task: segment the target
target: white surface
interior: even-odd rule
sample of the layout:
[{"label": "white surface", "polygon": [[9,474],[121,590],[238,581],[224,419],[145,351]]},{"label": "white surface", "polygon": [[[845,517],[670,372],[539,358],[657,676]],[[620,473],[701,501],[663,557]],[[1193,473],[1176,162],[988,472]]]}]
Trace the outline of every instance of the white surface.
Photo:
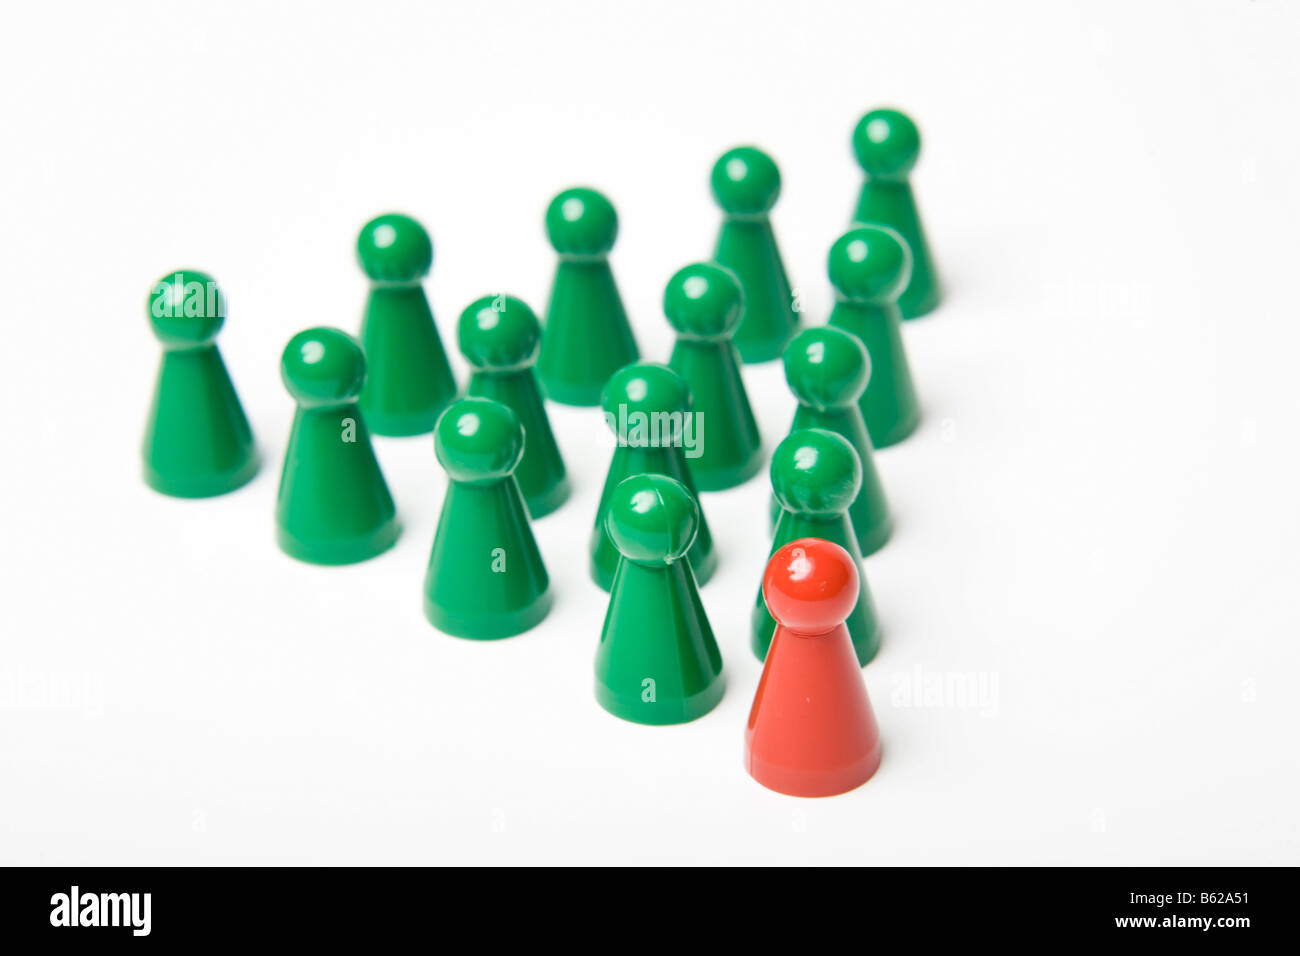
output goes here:
[{"label": "white surface", "polygon": [[[3,599],[0,603],[0,861],[48,863],[425,862],[1298,863],[1297,346],[1299,7],[1279,1],[1139,4],[1073,4],[548,4],[364,5],[364,14],[313,4],[26,5],[0,36],[0,115],[5,116],[0,302],[4,333]],[[430,226],[437,253],[429,291],[446,342],[461,307],[485,291],[512,290],[542,308],[553,264],[540,221],[552,193],[581,182],[609,191],[623,224],[613,264],[647,357],[667,357],[661,288],[676,267],[709,253],[717,225],[706,174],[723,148],[754,141],[776,156],[786,183],[774,224],[812,322],[823,322],[830,302],[823,257],[849,214],[860,181],[847,142],[858,115],[875,104],[898,104],[919,119],[926,146],[914,180],[947,288],[942,310],[904,330],[927,417],[913,439],[878,456],[899,528],[866,571],[886,628],[884,650],[865,672],[887,748],[881,772],[858,793],[809,802],[767,793],[740,769],[741,733],[760,668],[747,649],[749,612],[768,543],[764,480],[704,499],[722,563],[703,595],[725,657],[729,692],[715,713],[676,729],[635,727],[604,714],[591,698],[591,663],[606,600],[586,579],[585,545],[610,445],[597,414],[556,408],[553,418],[577,492],[536,529],[559,599],[544,627],[513,640],[483,645],[436,634],[420,615],[420,585],[444,484],[426,437],[378,445],[407,529],[396,550],[362,566],[329,570],[294,563],[274,548],[271,513],[292,405],[278,381],[278,354],[291,333],[314,323],[356,328],[365,290],[352,253],[357,227],[378,211],[406,210]],[[267,458],[258,480],[237,494],[200,503],[164,499],[138,480],[138,444],[157,358],[143,303],[156,276],[191,263],[216,275],[231,306],[221,345]],[[770,450],[793,409],[776,364],[745,373]],[[912,688],[975,674],[982,698],[912,696]]]}]

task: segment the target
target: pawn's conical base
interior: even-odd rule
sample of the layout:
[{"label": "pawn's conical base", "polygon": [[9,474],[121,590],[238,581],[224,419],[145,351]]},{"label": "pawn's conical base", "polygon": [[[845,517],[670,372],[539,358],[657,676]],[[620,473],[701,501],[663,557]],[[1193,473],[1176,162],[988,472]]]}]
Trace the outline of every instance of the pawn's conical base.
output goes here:
[{"label": "pawn's conical base", "polygon": [[523,424],[526,438],[524,454],[514,474],[532,519],[538,519],[556,510],[567,500],[570,490],[565,466],[547,416],[538,380],[532,367],[517,370],[488,372],[480,370],[471,373],[466,389],[466,396],[492,399],[506,405],[513,410]]},{"label": "pawn's conical base", "polygon": [[215,344],[200,348],[164,352],[161,362],[143,445],[143,478],[147,485],[164,495],[183,498],[204,498],[224,494],[247,484],[259,470],[260,460],[250,428],[219,351]]},{"label": "pawn's conical base", "polygon": [[543,494],[525,499],[531,520],[537,520],[556,511],[568,498],[571,492],[571,486],[566,476]]},{"label": "pawn's conical base", "polygon": [[859,548],[863,557],[873,554],[881,549],[891,537],[893,529],[892,517],[876,523],[866,535],[858,537]]},{"label": "pawn's conical base", "polygon": [[400,523],[394,518],[369,534],[347,539],[338,538],[326,541],[310,541],[297,538],[283,527],[277,527],[277,542],[281,550],[291,557],[304,562],[320,565],[344,565],[362,562],[383,553],[392,547],[401,535]]},{"label": "pawn's conical base", "polygon": [[934,311],[940,303],[941,295],[938,287],[932,285],[925,289],[920,295],[912,296],[905,295],[899,299],[899,307],[904,321],[923,317]]},{"label": "pawn's conical base", "polygon": [[733,340],[744,364],[764,363],[781,357],[787,344],[796,331],[799,317],[793,306],[794,298],[770,222],[766,217],[751,219],[729,217],[724,221],[715,250],[714,260],[734,271],[744,291],[744,315]]},{"label": "pawn's conical base", "polygon": [[856,667],[847,629],[841,624],[828,632],[805,634],[778,627],[758,687],[747,723],[744,758],[745,768],[756,781],[771,790],[799,797],[828,797],[849,791],[865,783],[878,769],[881,759],[880,735],[861,674]]},{"label": "pawn's conical base", "polygon": [[705,689],[696,694],[663,702],[649,709],[640,694],[630,695],[620,694],[597,679],[595,686],[595,696],[601,707],[613,715],[629,722],[658,726],[685,723],[698,719],[714,709],[723,697],[725,690],[725,680],[721,676]]},{"label": "pawn's conical base", "polygon": [[872,364],[871,378],[859,402],[872,447],[877,450],[897,444],[914,432],[921,418],[920,406],[903,343],[898,309],[895,305],[881,306],[841,301],[833,308],[828,325],[856,335],[866,348]]},{"label": "pawn's conical base", "polygon": [[904,239],[911,253],[912,266],[908,284],[896,303],[903,319],[919,318],[934,310],[941,299],[940,283],[910,182],[868,180],[863,186],[853,218],[853,226],[882,224],[894,228]]},{"label": "pawn's conical base", "polygon": [[457,637],[479,640],[495,640],[523,633],[543,621],[553,604],[548,575],[530,528],[527,510],[513,475],[493,484],[475,485],[452,480],[449,486],[437,528],[424,585],[424,615],[435,628]]},{"label": "pawn's conical base", "polygon": [[422,286],[394,286],[377,286],[371,290],[360,336],[367,363],[367,374],[360,401],[368,427],[373,434],[391,437],[407,437],[431,432],[444,408],[455,396],[457,386]]},{"label": "pawn's conical base", "polygon": [[731,342],[704,342],[679,338],[672,351],[668,364],[684,378],[690,387],[693,399],[693,413],[697,416],[698,455],[686,460],[698,491],[720,491],[742,484],[759,472],[764,462],[761,439],[739,368],[739,356]]},{"label": "pawn's conical base", "polygon": [[445,405],[433,410],[405,415],[396,415],[371,412],[366,412],[368,422],[373,414],[376,424],[371,433],[384,437],[392,437],[399,438],[426,435],[432,431]]},{"label": "pawn's conical base", "polygon": [[879,768],[882,754],[878,744],[874,750],[841,769],[838,775],[832,776],[821,770],[801,770],[766,761],[751,754],[746,759],[746,769],[753,778],[766,788],[785,795],[808,798],[817,798],[834,796],[851,791],[867,782]]},{"label": "pawn's conical base", "polygon": [[437,629],[455,637],[473,640],[495,640],[516,636],[536,626],[547,616],[553,605],[553,594],[548,589],[530,604],[522,608],[491,614],[478,613],[458,614],[434,602],[426,595],[424,602],[424,612],[427,620]]},{"label": "pawn's conical base", "polygon": [[611,714],[631,722],[653,725],[677,724],[694,720],[711,711],[721,699],[725,689],[721,656],[704,611],[688,560],[681,560],[663,567],[646,567],[624,558],[620,563],[611,592],[610,605],[597,652],[595,689],[597,702]]},{"label": "pawn's conical base", "polygon": [[325,565],[351,564],[371,558],[391,548],[402,531],[394,504],[374,454],[366,422],[355,402],[331,408],[297,409],[284,463],[276,510],[277,541],[284,553],[302,561]]},{"label": "pawn's conical base", "polygon": [[890,425],[878,427],[871,432],[873,449],[879,450],[890,447],[901,442],[915,432],[920,422],[920,414],[918,408],[906,417],[898,419]]},{"label": "pawn's conical base", "polygon": [[709,492],[726,490],[743,484],[758,474],[764,463],[761,447],[746,461],[731,468],[716,468],[704,471],[692,471],[696,486],[701,491]]},{"label": "pawn's conical base", "polygon": [[173,497],[195,499],[219,496],[238,489],[253,479],[260,469],[261,459],[255,451],[236,467],[228,471],[195,476],[165,476],[146,463],[143,470],[143,476],[147,485],[159,493]]},{"label": "pawn's conical base", "polygon": [[599,406],[605,383],[614,372],[639,358],[638,348],[608,261],[602,257],[589,260],[561,259],[557,268],[536,368],[546,396],[549,400],[572,406]]},{"label": "pawn's conical base", "polygon": [[543,378],[542,383],[545,396],[547,400],[560,404],[577,407],[591,407],[599,405],[603,385],[581,384],[571,384],[552,378]]}]

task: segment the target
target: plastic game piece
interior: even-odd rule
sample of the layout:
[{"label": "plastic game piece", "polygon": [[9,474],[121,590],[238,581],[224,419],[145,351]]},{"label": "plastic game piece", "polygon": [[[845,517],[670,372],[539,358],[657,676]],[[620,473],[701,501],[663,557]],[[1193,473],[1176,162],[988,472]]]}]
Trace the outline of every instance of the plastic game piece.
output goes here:
[{"label": "plastic game piece", "polygon": [[545,323],[537,370],[548,398],[559,403],[581,406],[598,406],[604,384],[615,370],[638,359],[639,352],[608,259],[618,232],[618,220],[611,202],[599,192],[588,188],[572,188],[558,194],[547,209],[545,220],[548,237],[559,258]]},{"label": "plastic game piece", "polygon": [[[635,363],[615,372],[606,386],[601,400],[607,423],[618,439],[602,493],[591,538],[591,577],[605,592],[610,589],[621,556],[605,524],[615,489],[624,479],[637,474],[662,474],[680,481],[699,502],[685,455],[698,448],[698,435],[691,412],[691,394],[683,378],[667,366],[653,363]],[[701,508],[698,531],[688,553],[698,586],[706,583],[716,568],[717,560],[707,522]]]},{"label": "plastic game piece", "polygon": [[772,790],[793,796],[822,797],[847,792],[868,781],[882,760],[879,732],[862,675],[855,662],[845,618],[858,601],[859,571],[857,562],[844,548],[824,540],[803,537],[784,545],[769,559],[761,589],[778,622],[746,726],[744,767],[757,782]]},{"label": "plastic game piece", "polygon": [[691,721],[710,711],[724,695],[721,657],[697,589],[687,554],[700,521],[697,501],[684,484],[663,474],[630,476],[616,487],[609,504],[607,527],[622,556],[615,577],[595,663],[596,700],[611,714],[636,723],[660,725]]},{"label": "plastic game piece", "polygon": [[458,346],[472,369],[466,390],[467,396],[494,399],[510,407],[524,427],[526,438],[524,454],[514,474],[533,520],[540,518],[557,509],[569,496],[570,488],[563,461],[549,422],[534,367],[541,338],[540,324],[531,308],[523,300],[506,295],[480,297],[461,313],[458,328]]},{"label": "plastic game piece", "polygon": [[733,339],[744,363],[764,362],[780,357],[798,322],[793,295],[768,215],[779,197],[781,182],[775,161],[757,148],[746,146],[727,151],[714,165],[711,177],[713,195],[725,214],[713,259],[736,274],[744,294],[743,317]]},{"label": "plastic game piece", "polygon": [[450,479],[433,543],[424,588],[426,618],[438,629],[458,637],[485,640],[509,637],[531,629],[545,618],[552,604],[548,575],[530,527],[528,513],[514,473],[525,451],[525,431],[516,414],[503,403],[483,398],[464,398],[449,405],[434,430],[435,453]]},{"label": "plastic game piece", "polygon": [[362,228],[357,243],[358,260],[371,283],[360,335],[369,371],[359,400],[368,425],[376,435],[407,436],[429,433],[446,405],[455,397],[457,386],[421,282],[431,269],[434,248],[425,229],[412,218],[398,214],[386,214],[373,219]]},{"label": "plastic game piece", "polygon": [[733,273],[715,264],[695,263],[680,270],[667,282],[663,310],[678,336],[668,364],[686,380],[693,398],[700,454],[688,461],[696,486],[703,491],[723,490],[743,483],[759,471],[763,461],[761,439],[740,372],[740,360],[732,339],[742,314],[743,294]]},{"label": "plastic game piece", "polygon": [[859,402],[873,447],[879,449],[898,443],[912,433],[920,422],[920,407],[902,339],[900,315],[895,299],[906,282],[910,259],[909,251],[897,232],[884,226],[867,226],[849,230],[834,243],[828,257],[829,275],[837,299],[828,324],[852,333],[864,343],[870,358],[871,376]]},{"label": "plastic game piece", "polygon": [[[845,549],[860,566],[862,559],[847,512],[861,489],[862,466],[851,444],[839,435],[825,429],[807,428],[791,432],[774,450],[770,471],[774,492],[782,507],[774,537],[773,554],[793,540],[810,537],[831,541]],[[880,641],[878,620],[871,595],[864,578],[856,602],[847,615],[847,625],[859,663],[865,665],[877,654]],[[757,658],[764,659],[768,653],[775,625],[760,588],[752,617],[752,645]]]},{"label": "plastic game piece", "polygon": [[225,318],[224,299],[214,280],[202,272],[187,270],[167,275],[155,283],[149,301],[148,318],[163,350],[142,448],[144,480],[154,490],[173,497],[200,498],[223,494],[245,485],[258,472],[260,461],[251,430],[215,340]]},{"label": "plastic game piece", "polygon": [[[858,454],[862,468],[863,478],[861,490],[848,509],[861,553],[866,556],[880,549],[887,541],[892,530],[892,520],[881,480],[875,465],[871,443],[858,401],[870,376],[870,361],[862,344],[855,336],[827,325],[802,330],[786,348],[784,362],[786,379],[799,404],[790,430],[814,427],[829,430],[846,439]],[[773,497],[774,520],[779,517],[780,506]]]},{"label": "plastic game piece", "polygon": [[940,286],[909,178],[920,152],[920,135],[914,123],[903,113],[890,109],[876,109],[864,115],[855,128],[852,139],[855,155],[866,176],[853,217],[855,224],[881,224],[894,228],[900,233],[912,254],[912,269],[898,302],[903,318],[910,319],[925,315],[939,305]]},{"label": "plastic game piece", "polygon": [[394,504],[376,458],[364,415],[358,403],[367,368],[361,347],[349,334],[333,328],[313,328],[298,333],[288,342],[281,359],[281,378],[297,406],[286,453],[276,507],[277,537],[280,548],[294,558],[315,564],[334,565],[358,562],[382,553],[394,544],[401,532]]}]

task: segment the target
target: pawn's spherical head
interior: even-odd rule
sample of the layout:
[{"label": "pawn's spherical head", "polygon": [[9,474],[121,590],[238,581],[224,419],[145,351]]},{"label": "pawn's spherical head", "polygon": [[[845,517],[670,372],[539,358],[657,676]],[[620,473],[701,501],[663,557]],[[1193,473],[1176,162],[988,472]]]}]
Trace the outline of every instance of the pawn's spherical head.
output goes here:
[{"label": "pawn's spherical head", "polygon": [[853,557],[840,545],[818,538],[802,538],[784,545],[769,559],[763,578],[762,587],[764,599],[773,618],[782,625],[797,631],[822,632],[842,624],[856,605],[860,589],[859,570]]},{"label": "pawn's spherical head", "polygon": [[711,185],[716,200],[727,214],[739,216],[759,216],[767,214],[775,204],[779,196],[781,184],[779,170],[770,156],[755,147],[745,146],[732,149],[722,155],[714,165],[711,176]]},{"label": "pawn's spherical head", "polygon": [[849,406],[857,401],[867,386],[870,373],[870,361],[864,346],[855,335],[830,326],[805,328],[789,342],[784,355],[785,376],[793,394],[801,404],[820,410]]},{"label": "pawn's spherical head", "polygon": [[614,245],[618,229],[618,219],[613,205],[605,196],[593,189],[580,187],[565,190],[555,197],[548,207],[545,218],[546,231],[553,248],[561,255],[575,257],[597,257],[607,255]]},{"label": "pawn's spherical head", "polygon": [[911,276],[912,256],[906,241],[892,228],[878,224],[850,229],[832,245],[828,258],[828,274],[837,296],[847,301],[880,305],[895,301],[906,287]]},{"label": "pawn's spherical head", "polygon": [[505,295],[483,296],[469,305],[461,314],[458,325],[458,346],[469,364],[476,370],[512,370],[530,367],[536,360],[540,346],[541,332],[539,321],[531,308],[519,298]]},{"label": "pawn's spherical head", "polygon": [[440,416],[434,431],[435,454],[452,480],[467,483],[491,483],[505,478],[515,470],[524,452],[525,434],[524,429],[514,411],[502,403],[482,398],[465,398],[452,403]]},{"label": "pawn's spherical head", "polygon": [[316,408],[340,405],[356,400],[364,383],[366,368],[364,354],[358,342],[346,332],[332,328],[311,328],[296,334],[285,347],[281,362],[281,378],[290,394],[303,408]]},{"label": "pawn's spherical head", "polygon": [[669,366],[655,363],[639,362],[624,366],[612,375],[603,389],[601,403],[607,423],[614,434],[624,440],[630,440],[633,433],[646,432],[648,445],[652,424],[659,422],[654,416],[666,414],[669,434],[664,436],[661,424],[655,424],[654,434],[662,441],[674,441],[679,437],[691,405],[690,389],[684,378]]},{"label": "pawn's spherical head", "polygon": [[406,284],[416,283],[429,273],[433,259],[433,246],[428,233],[416,220],[407,216],[393,213],[379,216],[373,219],[362,228],[357,241],[357,253],[362,269],[370,280],[377,283]]},{"label": "pawn's spherical head", "polygon": [[670,324],[684,338],[708,341],[721,341],[733,337],[742,319],[743,295],[738,279],[730,270],[713,263],[696,263],[680,269],[668,282],[664,296],[664,310]]},{"label": "pawn's spherical head", "polygon": [[195,270],[179,270],[159,279],[152,288],[148,306],[148,315],[153,331],[165,348],[180,349],[200,347],[212,342],[224,323],[225,311],[224,298],[214,280],[206,274]]},{"label": "pawn's spherical head", "polygon": [[794,430],[778,445],[773,454],[770,471],[774,494],[784,509],[798,513],[821,515],[832,515],[845,512],[858,495],[862,482],[862,466],[857,452],[847,440],[832,431],[815,428]]},{"label": "pawn's spherical head", "polygon": [[886,180],[900,180],[906,178],[916,163],[921,148],[919,132],[911,119],[901,112],[890,109],[878,109],[867,113],[856,126],[852,139],[854,152],[860,165],[870,177]]},{"label": "pawn's spherical head", "polygon": [[664,565],[680,559],[687,553],[695,538],[700,520],[699,504],[685,485],[673,478],[658,474],[641,474],[624,479],[614,490],[606,518],[606,528],[619,551],[630,560],[647,565]]}]

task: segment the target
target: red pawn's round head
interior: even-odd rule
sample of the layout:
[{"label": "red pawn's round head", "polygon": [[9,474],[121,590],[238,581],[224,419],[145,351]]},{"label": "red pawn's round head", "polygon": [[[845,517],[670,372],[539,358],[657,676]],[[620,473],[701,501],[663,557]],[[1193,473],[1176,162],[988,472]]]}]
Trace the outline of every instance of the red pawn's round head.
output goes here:
[{"label": "red pawn's round head", "polygon": [[842,624],[857,603],[860,588],[859,571],[852,556],[841,546],[819,538],[802,538],[786,544],[769,558],[762,582],[763,595],[769,611],[778,623],[791,630],[807,632],[823,632]]}]

